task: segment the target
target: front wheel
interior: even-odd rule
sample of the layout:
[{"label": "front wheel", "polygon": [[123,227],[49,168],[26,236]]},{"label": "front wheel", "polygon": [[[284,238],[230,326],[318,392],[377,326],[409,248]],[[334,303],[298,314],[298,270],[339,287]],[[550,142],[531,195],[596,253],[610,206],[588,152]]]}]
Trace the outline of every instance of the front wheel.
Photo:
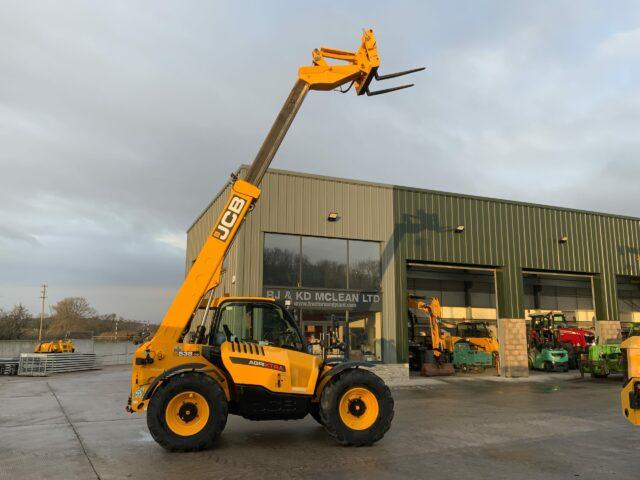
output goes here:
[{"label": "front wheel", "polygon": [[222,390],[215,381],[206,375],[193,373],[182,373],[170,379],[166,385],[162,385],[152,396],[147,413],[147,422],[149,430],[154,440],[167,450],[176,451],[196,451],[210,448],[218,438],[226,424],[228,412],[227,400]]},{"label": "front wheel", "polygon": [[320,404],[320,415],[326,430],[342,445],[365,446],[371,445],[381,439],[389,429],[394,415],[394,401],[387,385],[376,375],[369,371],[356,368],[341,373],[335,378],[330,381],[323,391]]},{"label": "front wheel", "polygon": [[309,413],[314,420],[321,425],[323,425],[322,419],[320,413],[320,404],[318,403],[310,403]]}]

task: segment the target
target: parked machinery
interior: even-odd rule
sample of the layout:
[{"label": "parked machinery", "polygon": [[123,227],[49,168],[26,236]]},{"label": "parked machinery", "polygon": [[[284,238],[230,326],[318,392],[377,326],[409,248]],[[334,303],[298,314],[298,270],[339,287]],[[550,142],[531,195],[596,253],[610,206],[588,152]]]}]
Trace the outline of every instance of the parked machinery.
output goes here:
[{"label": "parked machinery", "polygon": [[37,344],[34,350],[34,353],[71,353],[75,352],[73,341],[69,340],[56,340],[58,341],[41,342]]},{"label": "parked machinery", "polygon": [[[452,352],[447,349],[445,340],[447,335],[441,327],[441,307],[437,297],[433,297],[428,305],[423,298],[415,296],[409,296],[408,300],[409,332],[410,336],[409,347],[410,367],[415,370],[419,370],[423,376],[435,376],[454,375],[455,371],[452,362]],[[416,312],[422,312],[426,318],[423,323]]]},{"label": "parked machinery", "polygon": [[569,356],[567,350],[558,345],[557,331],[554,327],[552,312],[548,314],[532,316],[531,325],[528,338],[528,346],[529,368],[536,370],[542,370],[550,372],[567,372],[569,369]]},{"label": "parked machinery", "polygon": [[[309,414],[325,427],[327,432],[343,445],[370,445],[380,439],[390,427],[393,416],[393,397],[383,380],[366,368],[374,365],[364,362],[329,361],[309,353],[295,321],[287,310],[270,298],[216,296],[216,287],[220,286],[223,261],[240,227],[260,197],[260,183],[309,90],[333,91],[344,85],[352,85],[357,94],[377,95],[409,86],[396,87],[372,92],[369,88],[372,81],[397,77],[410,72],[378,76],[379,58],[373,30],[365,30],[357,53],[322,47],[313,51],[313,65],[301,67],[293,88],[244,179],[233,178],[228,200],[154,336],[139,347],[133,357],[130,392],[127,408],[129,412],[147,412],[147,424],[153,439],[168,450],[190,451],[210,448],[225,428],[228,412],[251,420],[300,419]],[[327,60],[337,60],[345,63],[338,65]]]},{"label": "parked machinery", "polygon": [[585,373],[590,373],[591,377],[596,378],[605,378],[612,374],[624,374],[625,370],[623,363],[623,357],[620,343],[610,343],[608,344],[595,344],[590,346],[587,354],[583,354],[581,358],[580,369],[583,378]]},{"label": "parked machinery", "polygon": [[640,336],[640,323],[638,323],[634,322],[626,326],[626,328],[623,327],[622,332],[622,339],[625,339],[634,336]]},{"label": "parked machinery", "polygon": [[455,333],[447,336],[445,340],[446,348],[453,353],[453,363],[455,368],[464,371],[481,371],[486,368],[499,367],[499,346],[498,341],[492,334],[486,322],[474,322],[466,321],[456,324],[455,329]]},{"label": "parked machinery", "polygon": [[552,372],[569,372],[569,358],[566,350],[562,349],[557,349],[545,347],[538,349],[529,347],[529,365],[531,369]]},{"label": "parked machinery", "polygon": [[530,344],[539,350],[542,345],[548,348],[559,350],[563,349],[567,352],[568,364],[569,369],[578,369],[582,353],[586,354],[590,346],[595,343],[595,336],[593,330],[575,327],[569,327],[564,314],[560,312],[549,311],[547,314],[541,314],[531,315]]}]

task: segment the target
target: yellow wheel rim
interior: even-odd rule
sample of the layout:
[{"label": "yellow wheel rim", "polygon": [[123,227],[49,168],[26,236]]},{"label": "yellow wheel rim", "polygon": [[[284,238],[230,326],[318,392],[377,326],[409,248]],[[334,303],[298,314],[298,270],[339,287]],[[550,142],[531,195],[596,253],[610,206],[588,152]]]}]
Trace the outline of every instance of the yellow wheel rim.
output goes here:
[{"label": "yellow wheel rim", "polygon": [[379,407],[377,399],[371,391],[362,387],[354,387],[345,392],[339,402],[339,412],[342,422],[348,427],[353,430],[364,430],[371,427],[375,422],[379,413]]},{"label": "yellow wheel rim", "polygon": [[173,433],[182,436],[191,436],[196,434],[201,431],[208,422],[210,412],[208,403],[204,396],[194,391],[184,391],[174,396],[167,405],[165,411],[166,424]]}]

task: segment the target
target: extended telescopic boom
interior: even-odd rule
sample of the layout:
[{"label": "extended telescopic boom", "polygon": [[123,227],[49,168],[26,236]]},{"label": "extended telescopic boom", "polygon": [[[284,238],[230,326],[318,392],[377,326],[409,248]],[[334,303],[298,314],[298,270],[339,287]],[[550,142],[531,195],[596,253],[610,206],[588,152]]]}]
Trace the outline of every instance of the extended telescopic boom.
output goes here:
[{"label": "extended telescopic boom", "polygon": [[[359,49],[355,52],[344,51],[330,48],[320,48],[313,51],[313,65],[299,67],[298,78],[248,171],[245,179],[234,179],[229,198],[204,245],[165,316],[154,338],[142,345],[136,354],[136,364],[152,363],[154,357],[166,355],[182,337],[189,326],[193,314],[204,295],[219,284],[223,261],[241,223],[260,195],[259,185],[309,90],[333,90],[350,83],[346,93],[353,85],[358,95],[374,95],[409,87],[405,85],[375,92],[369,90],[370,83],[375,79],[382,80],[418,71],[422,68],[384,76],[378,76],[379,59],[374,32],[370,29],[363,32]],[[328,64],[327,59],[338,60],[343,64]]]}]

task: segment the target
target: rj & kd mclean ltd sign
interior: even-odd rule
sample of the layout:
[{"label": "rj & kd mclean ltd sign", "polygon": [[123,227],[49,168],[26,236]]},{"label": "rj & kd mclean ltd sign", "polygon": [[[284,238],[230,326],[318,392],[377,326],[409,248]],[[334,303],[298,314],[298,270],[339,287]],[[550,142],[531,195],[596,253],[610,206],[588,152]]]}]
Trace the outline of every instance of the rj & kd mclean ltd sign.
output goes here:
[{"label": "rj & kd mclean ltd sign", "polygon": [[264,296],[283,301],[290,300],[292,305],[298,307],[314,308],[347,309],[361,311],[379,311],[381,308],[381,294],[377,292],[347,291],[325,290],[290,288],[264,287]]}]

